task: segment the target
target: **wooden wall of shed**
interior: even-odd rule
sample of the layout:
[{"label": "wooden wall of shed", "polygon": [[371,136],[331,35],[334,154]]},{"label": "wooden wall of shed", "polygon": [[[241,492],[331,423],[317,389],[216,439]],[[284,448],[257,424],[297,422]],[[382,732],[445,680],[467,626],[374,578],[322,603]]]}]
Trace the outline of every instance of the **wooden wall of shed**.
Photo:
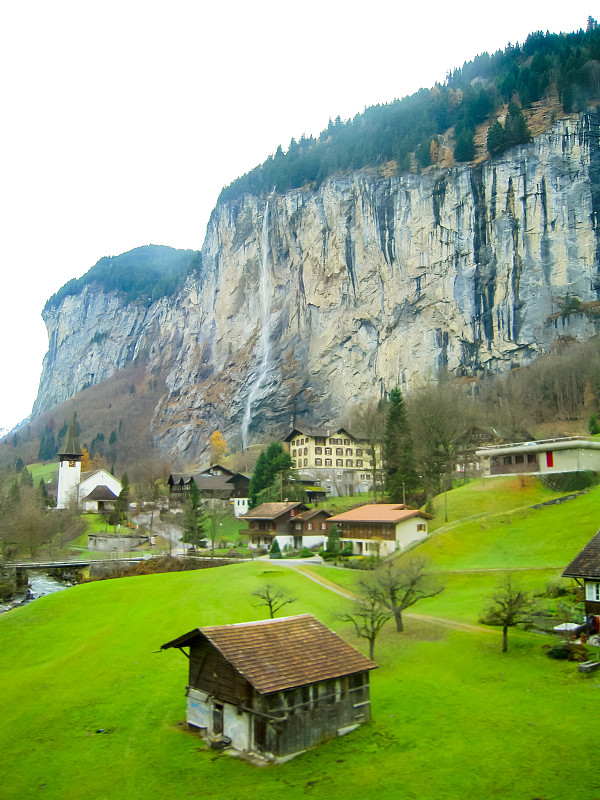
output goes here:
[{"label": "wooden wall of shed", "polygon": [[252,688],[248,683],[218,651],[208,641],[204,640],[193,645],[190,650],[189,677],[189,685],[194,688],[208,693],[218,701],[248,706],[252,693]]},{"label": "wooden wall of shed", "polygon": [[369,674],[365,672],[339,679],[313,684],[261,698],[260,708],[263,712],[286,718],[281,721],[266,721],[265,751],[280,757],[301,751],[338,736],[338,730],[370,721]]}]

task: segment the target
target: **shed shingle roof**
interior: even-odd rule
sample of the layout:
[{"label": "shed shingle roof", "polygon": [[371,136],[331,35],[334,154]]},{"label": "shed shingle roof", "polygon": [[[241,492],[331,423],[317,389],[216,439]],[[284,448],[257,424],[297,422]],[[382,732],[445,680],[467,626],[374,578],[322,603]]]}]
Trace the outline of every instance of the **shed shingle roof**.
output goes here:
[{"label": "shed shingle roof", "polygon": [[309,613],[297,616],[239,624],[198,628],[162,646],[161,649],[186,646],[199,636],[205,637],[258,692],[266,694],[373,669],[377,666]]},{"label": "shed shingle roof", "polygon": [[596,579],[600,579],[600,530],[588,543],[573,560],[562,573],[564,577],[572,577]]}]

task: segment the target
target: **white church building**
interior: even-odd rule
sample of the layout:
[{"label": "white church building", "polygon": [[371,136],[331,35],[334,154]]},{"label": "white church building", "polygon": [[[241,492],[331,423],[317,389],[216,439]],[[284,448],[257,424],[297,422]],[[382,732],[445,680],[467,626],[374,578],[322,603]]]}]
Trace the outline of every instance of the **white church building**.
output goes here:
[{"label": "white church building", "polygon": [[71,502],[76,501],[84,511],[99,511],[110,510],[114,507],[122,488],[121,483],[113,476],[103,469],[81,473],[82,450],[79,442],[75,417],[73,417],[70,423],[62,446],[59,451],[59,464],[57,498],[57,509],[65,509]]}]

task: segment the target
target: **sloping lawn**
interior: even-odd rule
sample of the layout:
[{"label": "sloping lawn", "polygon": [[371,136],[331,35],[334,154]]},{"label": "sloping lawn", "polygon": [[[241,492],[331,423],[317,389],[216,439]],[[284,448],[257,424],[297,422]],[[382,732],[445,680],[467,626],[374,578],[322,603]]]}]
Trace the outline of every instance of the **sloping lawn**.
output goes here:
[{"label": "sloping lawn", "polygon": [[[223,800],[302,798],[347,800],[349,792],[365,798],[515,798],[589,798],[598,784],[594,759],[581,757],[586,747],[584,718],[600,699],[599,679],[579,676],[574,665],[547,660],[541,648],[547,637],[511,631],[508,654],[502,654],[497,630],[467,633],[409,618],[405,634],[399,636],[389,624],[377,642],[376,658],[380,666],[372,675],[373,723],[278,767],[258,768],[206,749],[200,739],[184,730],[187,660],[177,651],[159,652],[160,644],[199,625],[245,621],[266,617],[250,593],[265,580],[276,584],[297,598],[288,613],[312,612],[364,651],[364,646],[336,616],[347,602],[292,570],[263,561],[207,570],[97,582],[52,595],[0,617],[0,668],[2,676],[0,747],[3,755],[3,798],[99,798],[106,800],[201,797]],[[456,585],[448,596],[472,592],[472,585]]]}]

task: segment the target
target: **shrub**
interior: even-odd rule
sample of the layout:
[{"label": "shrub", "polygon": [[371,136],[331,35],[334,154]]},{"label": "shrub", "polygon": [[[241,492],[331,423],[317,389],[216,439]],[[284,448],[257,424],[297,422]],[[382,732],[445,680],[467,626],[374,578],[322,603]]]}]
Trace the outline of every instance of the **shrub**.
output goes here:
[{"label": "shrub", "polygon": [[281,559],[282,557],[281,549],[279,544],[277,538],[274,538],[272,545],[270,549],[269,554],[270,559]]},{"label": "shrub", "polygon": [[581,491],[599,483],[599,478],[598,473],[591,471],[579,471],[577,472],[571,472],[540,476],[543,483],[551,489],[560,492],[568,492]]},{"label": "shrub", "polygon": [[576,662],[583,662],[588,660],[589,654],[587,650],[583,645],[562,642],[549,647],[546,653],[548,657],[557,660],[566,660]]},{"label": "shrub", "polygon": [[555,577],[549,580],[548,580],[545,586],[545,596],[552,598],[564,597],[570,593],[570,585],[559,577]]},{"label": "shrub", "polygon": [[595,435],[600,433],[600,426],[598,422],[596,414],[591,414],[589,420],[588,429],[590,434]]},{"label": "shrub", "polygon": [[305,547],[302,548],[302,550],[300,554],[300,558],[307,558],[312,557],[313,554],[310,549],[305,546]]}]

